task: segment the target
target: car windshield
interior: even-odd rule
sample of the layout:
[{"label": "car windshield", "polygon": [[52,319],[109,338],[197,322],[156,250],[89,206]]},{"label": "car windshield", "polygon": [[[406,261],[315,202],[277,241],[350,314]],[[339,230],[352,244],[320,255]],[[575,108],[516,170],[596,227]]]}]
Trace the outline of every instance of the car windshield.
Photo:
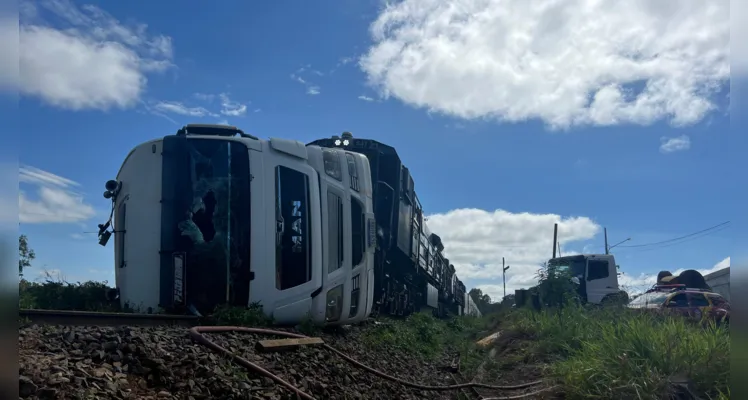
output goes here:
[{"label": "car windshield", "polygon": [[662,293],[654,292],[652,293],[647,293],[640,296],[633,300],[630,304],[633,305],[644,305],[651,304],[660,305],[664,303],[667,298],[668,293]]},{"label": "car windshield", "polygon": [[571,256],[569,257],[562,257],[550,260],[549,262],[549,266],[556,267],[560,271],[569,271],[572,277],[580,276],[584,276],[585,271],[586,267],[586,258],[582,256]]}]

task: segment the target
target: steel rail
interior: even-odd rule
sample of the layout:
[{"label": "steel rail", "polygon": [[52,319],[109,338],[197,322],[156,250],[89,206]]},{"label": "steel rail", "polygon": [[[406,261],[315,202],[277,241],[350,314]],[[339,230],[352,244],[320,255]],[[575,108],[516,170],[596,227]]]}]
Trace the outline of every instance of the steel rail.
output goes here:
[{"label": "steel rail", "polygon": [[32,323],[37,323],[55,325],[102,326],[120,326],[124,325],[135,326],[177,326],[192,327],[198,325],[200,320],[197,316],[183,315],[152,314],[110,312],[97,312],[62,310],[26,309],[19,309],[19,318],[23,318],[27,319]]}]

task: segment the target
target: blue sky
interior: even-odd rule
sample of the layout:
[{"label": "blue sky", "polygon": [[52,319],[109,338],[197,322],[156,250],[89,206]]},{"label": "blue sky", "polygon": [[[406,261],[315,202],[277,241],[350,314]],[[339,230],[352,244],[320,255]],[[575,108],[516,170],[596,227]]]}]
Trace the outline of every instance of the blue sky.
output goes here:
[{"label": "blue sky", "polygon": [[27,234],[38,256],[26,278],[35,279],[44,268],[72,280],[113,279],[113,247],[100,248],[92,231],[108,218],[108,203],[102,196],[104,181],[114,178],[125,155],[138,143],[171,133],[188,122],[229,123],[262,137],[286,137],[306,142],[345,131],[393,145],[412,172],[419,198],[429,215],[430,228],[444,238],[448,254],[468,287],[478,286],[497,296],[502,256],[510,266],[507,285],[510,290],[531,284],[533,272],[551,253],[553,222],[559,222],[562,252],[603,252],[602,227],[607,227],[611,244],[632,238],[614,251],[630,286],[648,284],[643,274],[687,268],[706,270],[729,264],[734,228],[718,229],[665,245],[624,248],[680,237],[730,220],[738,202],[733,172],[727,162],[730,82],[729,2],[652,4],[643,0],[598,7],[589,1],[569,1],[549,9],[540,2],[443,2],[408,0],[385,7],[381,1],[296,2],[293,6],[224,0],[210,5],[186,0],[178,8],[166,2],[73,2],[57,1],[21,2],[19,106],[20,122],[20,232]]}]

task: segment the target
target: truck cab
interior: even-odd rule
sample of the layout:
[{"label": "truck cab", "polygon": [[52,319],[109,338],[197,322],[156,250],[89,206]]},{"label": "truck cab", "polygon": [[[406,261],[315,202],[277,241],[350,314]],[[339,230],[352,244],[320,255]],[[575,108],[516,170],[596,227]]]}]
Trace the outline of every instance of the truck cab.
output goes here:
[{"label": "truck cab", "polygon": [[578,286],[580,297],[586,302],[594,304],[601,304],[625,294],[619,287],[617,266],[613,255],[599,254],[585,254],[555,258],[548,261],[548,266],[557,268],[560,271],[567,271]]},{"label": "truck cab", "polygon": [[352,323],[366,318],[370,312],[373,287],[373,233],[366,228],[374,225],[367,158],[341,149],[324,149],[281,138],[259,139],[232,126],[191,124],[170,135],[138,145],[126,157],[115,180],[108,183],[105,197],[112,200],[112,218],[100,227],[100,243],[113,234],[115,238],[115,278],[121,302],[147,313],[162,309],[168,312],[210,313],[219,305],[247,306],[259,302],[265,313],[281,324],[293,324],[308,319],[320,324]]}]

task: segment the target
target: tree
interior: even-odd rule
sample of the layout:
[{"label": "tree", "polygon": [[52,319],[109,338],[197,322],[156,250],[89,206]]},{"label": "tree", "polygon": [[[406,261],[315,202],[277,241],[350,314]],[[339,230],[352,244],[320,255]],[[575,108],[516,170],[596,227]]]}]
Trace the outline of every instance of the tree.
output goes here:
[{"label": "tree", "polygon": [[23,234],[19,236],[19,276],[23,276],[23,269],[31,266],[31,262],[35,259],[35,253],[33,249],[29,247],[28,242],[27,236]]}]

